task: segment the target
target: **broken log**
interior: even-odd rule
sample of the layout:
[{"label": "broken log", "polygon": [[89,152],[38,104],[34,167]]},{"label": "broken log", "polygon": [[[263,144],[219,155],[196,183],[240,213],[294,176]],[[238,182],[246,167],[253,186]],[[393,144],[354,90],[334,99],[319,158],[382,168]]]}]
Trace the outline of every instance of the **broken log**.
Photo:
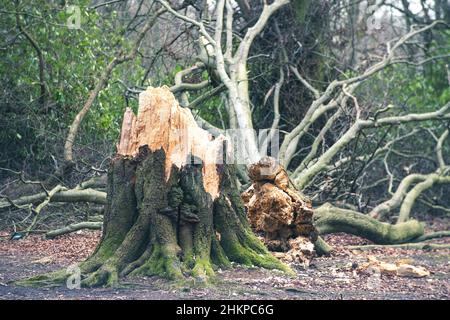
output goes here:
[{"label": "broken log", "polygon": [[49,231],[45,234],[46,239],[52,239],[62,235],[78,231],[83,229],[98,230],[102,228],[103,222],[79,222],[81,223],[77,223],[71,224],[62,228],[57,229]]},{"label": "broken log", "polygon": [[[290,182],[285,170],[277,164],[273,158],[265,157],[249,168],[249,175],[253,183],[241,196],[245,204],[249,220],[253,228],[258,232],[263,232],[264,241],[270,250],[288,252],[285,256],[287,261],[308,262],[313,255],[308,248],[310,243],[314,243],[315,251],[319,254],[328,254],[333,250],[318,234],[323,235],[331,233],[343,232],[363,237],[377,244],[397,244],[422,239],[424,231],[423,224],[415,220],[410,220],[406,222],[394,225],[381,222],[367,215],[357,212],[336,207],[329,204],[325,204],[313,210],[310,201],[303,195],[291,186]],[[309,241],[300,240],[293,241],[298,237],[305,238]],[[437,236],[445,236],[446,234],[440,232]]]},{"label": "broken log", "polygon": [[241,195],[247,210],[248,218],[254,230],[263,234],[264,241],[270,250],[287,252],[284,256],[284,260],[291,262],[299,262],[308,265],[314,254],[314,244],[318,238],[318,233],[313,224],[313,212],[311,202],[303,195],[291,186],[287,172],[271,157],[264,157],[249,167],[249,176],[253,184],[245,191]]},{"label": "broken log", "polygon": [[[100,204],[106,204],[106,193],[104,192],[89,188],[87,189],[76,189],[62,190],[56,193],[51,197],[50,202],[88,202]],[[33,204],[41,202],[45,200],[48,196],[46,192],[42,192],[28,196],[24,196],[17,199],[11,200],[0,200],[0,211],[29,204]]]}]

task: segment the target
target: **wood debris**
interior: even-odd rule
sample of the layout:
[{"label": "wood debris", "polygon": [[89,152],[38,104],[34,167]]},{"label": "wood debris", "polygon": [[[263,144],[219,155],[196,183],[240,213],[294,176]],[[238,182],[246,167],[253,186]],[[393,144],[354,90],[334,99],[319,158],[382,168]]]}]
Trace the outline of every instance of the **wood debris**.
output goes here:
[{"label": "wood debris", "polygon": [[249,168],[249,175],[253,184],[245,191],[241,195],[247,210],[248,219],[255,230],[264,234],[264,241],[270,250],[284,253],[276,255],[287,262],[299,262],[307,265],[314,255],[314,243],[317,239],[317,231],[312,223],[313,212],[311,202],[299,192],[290,186],[288,174],[272,157],[263,157],[260,161]]},{"label": "wood debris", "polygon": [[426,269],[422,267],[412,265],[412,259],[402,259],[398,260],[394,263],[389,263],[378,260],[375,256],[371,255],[367,257],[368,262],[360,266],[359,271],[363,272],[372,268],[378,269],[380,273],[402,277],[410,277],[419,278],[429,276],[430,272]]}]

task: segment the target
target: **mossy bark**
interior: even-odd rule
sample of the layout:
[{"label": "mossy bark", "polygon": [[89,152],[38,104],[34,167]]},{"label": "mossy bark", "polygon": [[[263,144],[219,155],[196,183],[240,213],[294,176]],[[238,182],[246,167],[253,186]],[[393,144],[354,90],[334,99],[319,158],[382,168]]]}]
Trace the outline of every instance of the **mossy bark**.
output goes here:
[{"label": "mossy bark", "polygon": [[[79,265],[82,276],[81,286],[89,287],[117,285],[121,277],[128,275],[162,276],[174,280],[194,279],[205,283],[213,277],[215,269],[230,267],[231,262],[279,269],[289,272],[291,270],[272,255],[252,232],[247,221],[236,182],[234,165],[218,165],[217,169],[220,173],[220,194],[215,200],[204,189],[202,170],[202,164],[198,160],[179,169],[172,165],[169,180],[165,176],[165,154],[162,149],[152,152],[146,146],[140,148],[138,156],[131,158],[118,155],[112,160],[108,176],[108,194],[104,220],[103,236],[97,248],[90,258]],[[44,285],[64,282],[68,275],[63,271],[19,281],[20,285]]]},{"label": "mossy bark", "polygon": [[338,208],[329,204],[325,204],[315,209],[314,216],[315,225],[321,235],[340,232],[351,234],[366,238],[377,244],[394,244],[403,243],[424,235],[424,228],[423,224],[416,220],[410,220],[406,222],[394,225],[381,222],[364,214],[350,210]]}]

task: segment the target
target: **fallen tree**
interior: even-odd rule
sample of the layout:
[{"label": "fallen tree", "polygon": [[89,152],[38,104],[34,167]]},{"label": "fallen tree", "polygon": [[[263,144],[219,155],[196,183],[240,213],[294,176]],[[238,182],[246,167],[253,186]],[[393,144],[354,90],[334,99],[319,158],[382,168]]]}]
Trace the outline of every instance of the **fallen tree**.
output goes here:
[{"label": "fallen tree", "polygon": [[423,224],[416,220],[410,220],[406,222],[393,225],[388,223],[381,222],[366,215],[350,210],[335,207],[329,204],[325,204],[315,209],[314,216],[314,222],[316,227],[321,235],[342,232],[360,236],[378,244],[391,244],[404,243],[424,235],[424,229]]},{"label": "fallen tree", "polygon": [[[428,105],[422,113],[403,112],[402,108],[386,101],[369,106],[359,98],[360,90],[367,90],[364,84],[392,68],[401,65],[420,67],[437,60],[446,59],[449,55],[436,55],[424,58],[420,55],[404,57],[403,49],[424,35],[440,29],[446,22],[438,20],[425,25],[412,26],[408,32],[389,41],[384,51],[375,59],[362,63],[351,76],[343,75],[324,85],[322,79],[308,77],[308,71],[299,69],[296,65],[298,60],[285,45],[290,35],[281,31],[278,11],[288,10],[289,1],[279,0],[264,4],[255,16],[250,28],[236,28],[235,11],[230,1],[226,0],[217,1],[216,8],[212,14],[215,23],[206,25],[205,21],[183,14],[166,1],[157,0],[171,15],[198,30],[199,58],[208,74],[226,88],[226,109],[229,128],[246,131],[244,147],[251,164],[259,160],[254,158],[259,141],[257,135],[252,131],[257,112],[263,110],[260,105],[252,108],[247,65],[249,52],[254,41],[270,23],[270,17],[280,45],[276,49],[274,68],[279,75],[278,80],[265,94],[263,105],[273,96],[272,129],[280,129],[285,126],[278,156],[281,165],[290,172],[290,178],[298,189],[310,194],[314,199],[323,198],[318,202],[335,201],[327,196],[327,190],[343,185],[343,189],[332,192],[340,197],[349,191],[346,202],[355,202],[364,197],[364,186],[358,182],[372,170],[374,162],[394,151],[395,140],[384,141],[390,131],[409,132],[402,137],[411,136],[421,130],[409,130],[412,123],[418,123],[417,127],[426,128],[422,123],[432,122],[436,124],[436,135],[450,118],[450,104],[444,101],[442,105]],[[300,121],[294,124],[284,121],[280,113],[280,106],[288,104],[286,94],[280,93],[280,87],[289,83],[291,73],[313,97],[311,103],[305,107]],[[373,217],[393,215],[396,208],[403,205],[398,223],[408,220],[414,203],[422,193],[434,185],[449,183],[445,172],[440,172],[438,177],[430,177],[411,191],[408,197],[398,193],[388,205],[377,209],[372,213]],[[367,138],[367,133],[386,131],[382,139],[375,144],[376,149],[366,154],[354,154],[349,149],[355,150],[363,138],[369,145],[374,142]],[[356,161],[361,161],[363,165],[359,170],[357,176],[346,183],[346,178],[350,176],[346,171]],[[363,208],[372,208],[380,203],[369,196]],[[202,67],[197,64],[184,70],[197,70]],[[443,135],[438,141],[441,147],[448,134]],[[182,98],[188,106],[188,98],[185,94]],[[377,213],[378,209],[383,209],[382,215]],[[386,175],[392,175],[386,167]],[[207,122],[202,119],[202,126]]]},{"label": "fallen tree", "polygon": [[[53,195],[49,201],[50,202],[88,202],[100,204],[106,204],[106,193],[104,192],[89,188],[87,189],[67,189],[63,188]],[[48,196],[47,192],[43,192],[28,196],[24,196],[14,200],[7,198],[0,202],[0,210],[3,210],[16,207],[22,207],[27,205],[32,204],[38,203],[44,201]]]},{"label": "fallen tree", "polygon": [[[417,239],[421,241],[440,236],[447,236],[446,232],[425,237],[423,224],[416,220],[411,220],[394,225],[387,223],[381,222],[365,214],[350,210],[339,208],[327,203],[313,210],[309,200],[298,192],[292,185],[284,169],[271,158],[263,158],[256,164],[250,167],[249,174],[253,183],[242,195],[247,211],[248,217],[254,229],[264,233],[266,245],[273,251],[288,251],[288,255],[293,255],[292,250],[294,246],[293,239],[300,237],[307,239],[303,243],[304,250],[296,248],[295,257],[301,262],[311,259],[311,254],[306,250],[308,242],[314,242],[316,251],[320,254],[329,254],[333,249],[317,235],[323,235],[342,232],[362,237],[380,245],[405,243]],[[264,176],[260,174],[261,170],[269,168],[272,174]]]},{"label": "fallen tree", "polygon": [[52,230],[46,233],[45,236],[48,239],[52,239],[59,236],[73,232],[84,229],[97,230],[101,229],[103,222],[92,222],[88,221],[90,222],[83,222],[71,224],[62,228]]}]

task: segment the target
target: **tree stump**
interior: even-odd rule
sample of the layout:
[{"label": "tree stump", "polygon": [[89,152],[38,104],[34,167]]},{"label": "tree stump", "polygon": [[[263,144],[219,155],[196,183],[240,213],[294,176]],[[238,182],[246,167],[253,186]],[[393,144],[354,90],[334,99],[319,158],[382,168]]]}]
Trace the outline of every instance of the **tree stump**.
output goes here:
[{"label": "tree stump", "polygon": [[272,157],[264,157],[257,163],[250,166],[249,171],[249,176],[253,184],[241,195],[248,213],[248,217],[253,228],[263,234],[263,240],[270,250],[286,253],[278,255],[288,262],[296,262],[308,265],[314,254],[314,244],[318,237],[318,233],[313,224],[313,212],[311,202],[291,185],[286,171]]},{"label": "tree stump", "polygon": [[[181,107],[167,87],[151,88],[140,94],[138,116],[134,115],[130,108],[126,110],[116,154],[112,159],[108,173],[107,196],[102,239],[92,256],[80,265],[82,276],[82,285],[87,287],[117,284],[121,277],[127,275],[161,276],[171,279],[184,279],[191,276],[198,280],[205,281],[214,274],[214,269],[230,267],[230,262],[291,271],[288,267],[273,256],[251,230],[238,189],[234,165],[221,163],[226,139],[222,136],[214,138],[206,131],[198,127],[190,110]],[[45,282],[63,280],[68,276],[63,272],[38,277],[26,281]]]}]

